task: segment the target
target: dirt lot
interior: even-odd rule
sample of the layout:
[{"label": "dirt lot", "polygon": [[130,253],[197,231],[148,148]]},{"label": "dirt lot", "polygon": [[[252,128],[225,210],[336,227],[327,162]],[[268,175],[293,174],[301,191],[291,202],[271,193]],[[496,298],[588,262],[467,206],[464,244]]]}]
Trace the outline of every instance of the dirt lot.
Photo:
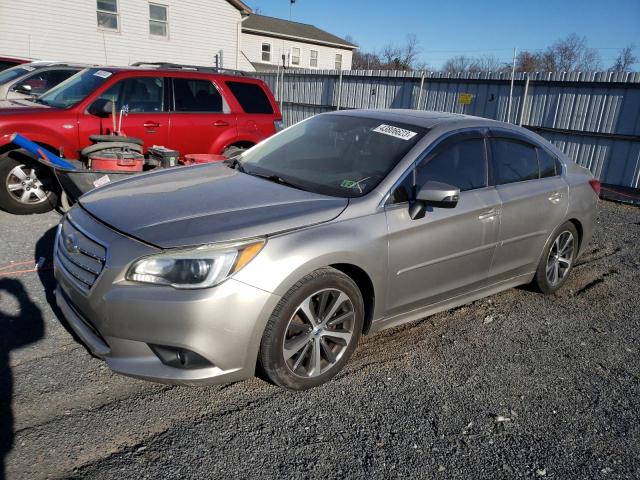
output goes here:
[{"label": "dirt lot", "polygon": [[[199,388],[161,386],[114,375],[102,363],[89,357],[59,324],[47,299],[51,286],[49,263],[53,228],[59,222],[57,213],[19,218],[0,212],[0,265],[46,257],[45,270],[0,276],[0,463],[6,449],[6,476],[11,479],[66,478],[376,478],[399,477],[424,478],[640,478],[640,208],[603,202],[596,235],[564,289],[549,298],[523,289],[515,289],[464,307],[365,338],[345,371],[326,386],[304,393],[286,392],[256,380],[230,385]],[[31,268],[27,263],[0,272]],[[13,414],[13,423],[6,405],[9,400]]]}]

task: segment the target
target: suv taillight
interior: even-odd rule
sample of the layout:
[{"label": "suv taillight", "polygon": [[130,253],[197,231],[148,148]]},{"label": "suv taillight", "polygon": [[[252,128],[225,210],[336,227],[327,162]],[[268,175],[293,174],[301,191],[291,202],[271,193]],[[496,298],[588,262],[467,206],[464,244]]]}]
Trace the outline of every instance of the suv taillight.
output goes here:
[{"label": "suv taillight", "polygon": [[278,132],[284,129],[284,124],[282,120],[275,120],[274,122],[274,126],[277,133]]},{"label": "suv taillight", "polygon": [[596,194],[599,196],[601,191],[601,183],[599,180],[595,179],[588,180],[590,185]]}]

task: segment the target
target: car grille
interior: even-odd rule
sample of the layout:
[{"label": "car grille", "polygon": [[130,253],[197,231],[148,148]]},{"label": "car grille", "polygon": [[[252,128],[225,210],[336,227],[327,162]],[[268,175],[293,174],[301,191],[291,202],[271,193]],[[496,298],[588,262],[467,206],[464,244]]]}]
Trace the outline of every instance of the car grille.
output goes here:
[{"label": "car grille", "polygon": [[106,247],[97,242],[84,233],[67,218],[63,223],[57,239],[56,258],[61,269],[67,277],[75,283],[85,293],[89,291],[104,268],[107,252]]}]

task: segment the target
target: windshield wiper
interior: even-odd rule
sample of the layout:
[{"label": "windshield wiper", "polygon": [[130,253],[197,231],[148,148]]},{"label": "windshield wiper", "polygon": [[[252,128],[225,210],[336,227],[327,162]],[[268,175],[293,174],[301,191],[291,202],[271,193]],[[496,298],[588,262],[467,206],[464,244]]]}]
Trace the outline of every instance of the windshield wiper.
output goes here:
[{"label": "windshield wiper", "polygon": [[229,167],[230,168],[237,170],[241,172],[246,173],[243,166],[242,165],[239,160],[239,156],[236,156],[223,161],[223,163]]},{"label": "windshield wiper", "polygon": [[254,172],[244,172],[250,175],[259,177],[267,180],[272,182],[287,186],[297,189],[301,190],[306,191],[305,189],[300,186],[289,181],[277,175],[273,174],[262,174]]}]

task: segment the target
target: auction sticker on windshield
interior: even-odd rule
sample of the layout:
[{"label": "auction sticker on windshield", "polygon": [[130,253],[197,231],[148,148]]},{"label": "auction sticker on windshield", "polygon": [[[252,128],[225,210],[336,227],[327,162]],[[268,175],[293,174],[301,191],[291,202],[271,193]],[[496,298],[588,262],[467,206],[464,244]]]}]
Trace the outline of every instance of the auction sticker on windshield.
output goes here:
[{"label": "auction sticker on windshield", "polygon": [[99,70],[94,73],[94,76],[97,76],[105,79],[111,76],[112,74],[111,72],[102,70]]},{"label": "auction sticker on windshield", "polygon": [[381,125],[372,130],[375,132],[380,133],[404,140],[408,140],[414,137],[418,133],[412,131],[389,125],[385,124],[381,124]]}]

